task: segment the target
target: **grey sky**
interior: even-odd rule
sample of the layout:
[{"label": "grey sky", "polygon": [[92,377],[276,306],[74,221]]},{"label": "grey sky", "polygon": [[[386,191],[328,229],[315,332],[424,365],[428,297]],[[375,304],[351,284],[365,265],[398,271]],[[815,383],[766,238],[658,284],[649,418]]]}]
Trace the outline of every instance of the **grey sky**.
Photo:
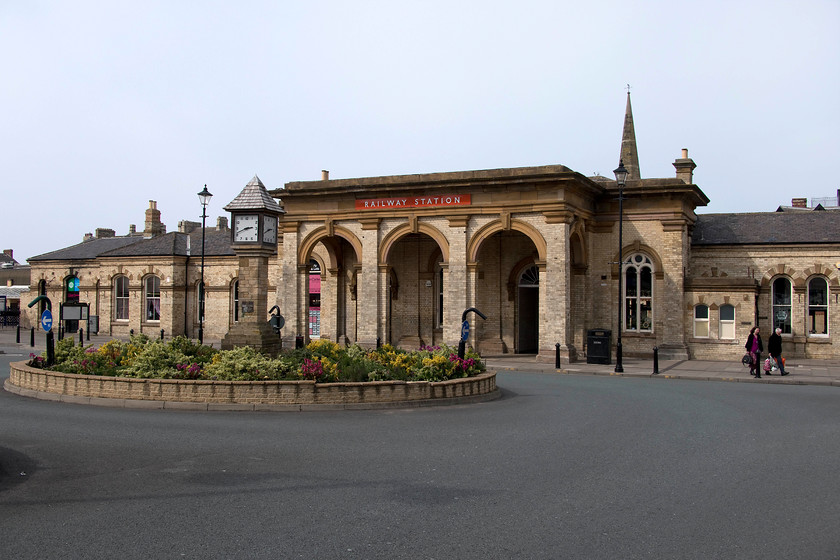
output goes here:
[{"label": "grey sky", "polygon": [[148,200],[156,200],[169,232],[183,219],[198,220],[201,210],[196,194],[206,182],[214,197],[208,210],[210,224],[256,173],[270,189],[291,181],[318,179],[323,168],[337,178],[559,164],[588,175],[598,172],[609,177],[618,163],[626,84],[630,82],[642,177],[673,177],[673,161],[685,147],[698,165],[694,180],[712,200],[701,212],[769,211],[797,196],[831,196],[836,192],[840,121],[840,4],[837,0],[773,1],[457,1],[177,1],[110,2],[34,0],[0,3],[0,48],[4,78],[0,90],[0,164],[5,214],[0,223],[0,243],[20,260],[79,242],[97,227],[109,227],[124,236],[130,223],[142,228]]}]

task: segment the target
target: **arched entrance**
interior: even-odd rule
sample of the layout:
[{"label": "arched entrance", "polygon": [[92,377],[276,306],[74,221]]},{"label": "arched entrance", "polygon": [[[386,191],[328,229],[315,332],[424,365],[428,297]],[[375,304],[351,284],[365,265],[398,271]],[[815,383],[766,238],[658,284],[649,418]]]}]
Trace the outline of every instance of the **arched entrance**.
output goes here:
[{"label": "arched entrance", "polygon": [[521,271],[517,287],[517,336],[516,353],[534,353],[538,352],[539,336],[539,269],[535,264]]}]

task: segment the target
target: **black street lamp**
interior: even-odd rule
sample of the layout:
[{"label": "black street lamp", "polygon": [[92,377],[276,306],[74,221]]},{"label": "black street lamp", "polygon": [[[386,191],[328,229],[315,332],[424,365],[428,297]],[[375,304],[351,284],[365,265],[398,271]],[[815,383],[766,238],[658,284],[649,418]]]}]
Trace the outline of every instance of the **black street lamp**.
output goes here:
[{"label": "black street lamp", "polygon": [[199,287],[199,321],[198,338],[199,344],[203,344],[203,326],[205,307],[204,270],[205,248],[206,214],[206,208],[210,200],[213,195],[208,190],[205,183],[204,189],[198,193],[199,198],[202,205],[202,234],[201,257],[201,275]]},{"label": "black street lamp", "polygon": [[622,340],[621,335],[622,329],[623,279],[623,191],[628,173],[627,169],[623,166],[623,162],[620,160],[619,167],[614,172],[619,189],[619,251],[618,300],[618,311],[616,357],[615,373],[623,373],[622,352]]}]

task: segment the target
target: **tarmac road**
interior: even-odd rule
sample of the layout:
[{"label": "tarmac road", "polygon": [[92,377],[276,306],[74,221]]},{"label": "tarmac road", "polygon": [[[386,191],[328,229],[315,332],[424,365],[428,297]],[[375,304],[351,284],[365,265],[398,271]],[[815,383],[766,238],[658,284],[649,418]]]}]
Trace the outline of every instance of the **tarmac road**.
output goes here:
[{"label": "tarmac road", "polygon": [[[819,559],[840,557],[840,513],[840,396],[835,387],[730,383],[695,383],[639,378],[517,372],[499,373],[503,398],[487,403],[423,409],[270,413],[114,409],[30,399],[2,391],[0,400],[0,557],[20,559],[74,558],[105,559],[191,558],[448,559],[564,558]],[[0,383],[8,376],[8,362],[22,357],[0,354]]]}]

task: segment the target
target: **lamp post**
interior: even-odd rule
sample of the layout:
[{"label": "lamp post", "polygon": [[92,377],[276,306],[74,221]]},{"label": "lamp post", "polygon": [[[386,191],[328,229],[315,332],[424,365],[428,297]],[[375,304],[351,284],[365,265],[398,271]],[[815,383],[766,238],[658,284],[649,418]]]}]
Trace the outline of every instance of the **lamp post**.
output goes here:
[{"label": "lamp post", "polygon": [[199,344],[203,344],[203,328],[205,296],[204,278],[205,242],[206,220],[206,208],[212,196],[205,183],[204,189],[201,192],[197,193],[202,207],[202,233],[201,256],[201,266],[199,290],[199,321],[198,338]]},{"label": "lamp post", "polygon": [[616,357],[615,373],[623,373],[622,352],[622,340],[621,335],[622,331],[623,281],[623,191],[628,173],[621,160],[618,168],[614,172],[619,189],[619,252],[618,256],[619,260],[618,289],[618,311]]}]

